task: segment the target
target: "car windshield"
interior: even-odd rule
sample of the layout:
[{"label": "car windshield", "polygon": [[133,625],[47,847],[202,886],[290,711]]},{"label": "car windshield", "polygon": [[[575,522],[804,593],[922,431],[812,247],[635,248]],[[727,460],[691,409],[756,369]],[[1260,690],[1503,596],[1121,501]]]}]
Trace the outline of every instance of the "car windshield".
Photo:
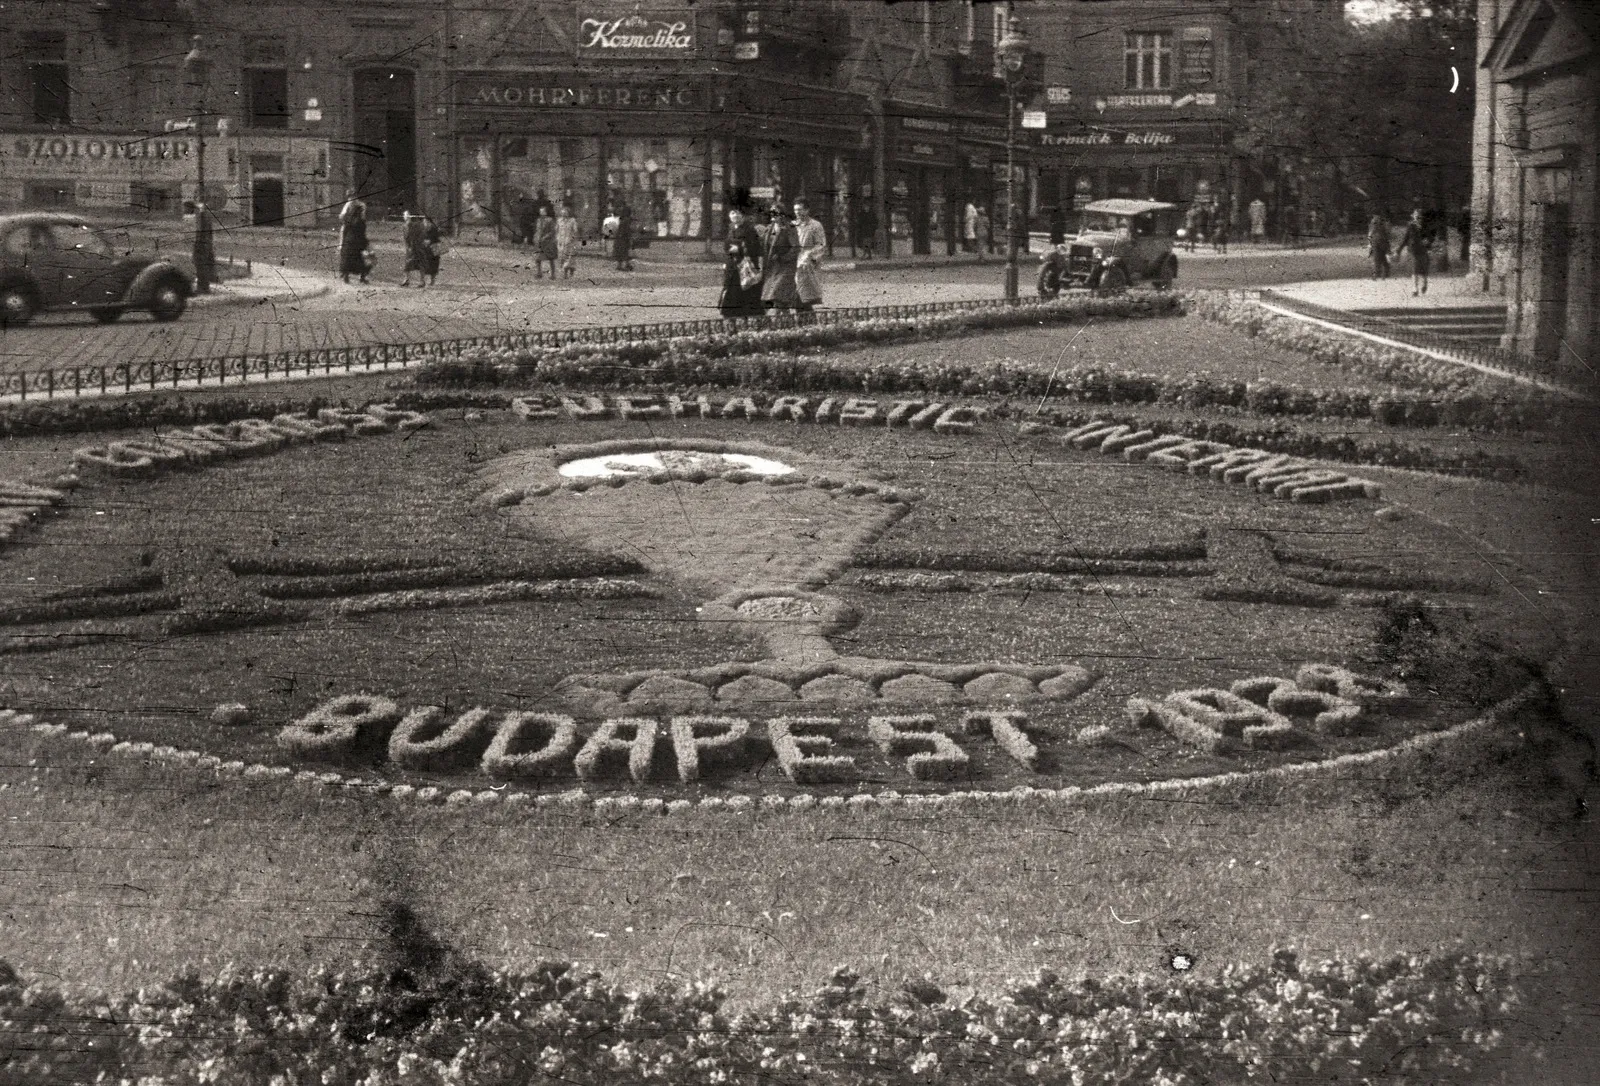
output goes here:
[{"label": "car windshield", "polygon": [[1105,212],[1091,212],[1084,212],[1081,228],[1081,232],[1101,232],[1114,233],[1128,225],[1128,218]]}]

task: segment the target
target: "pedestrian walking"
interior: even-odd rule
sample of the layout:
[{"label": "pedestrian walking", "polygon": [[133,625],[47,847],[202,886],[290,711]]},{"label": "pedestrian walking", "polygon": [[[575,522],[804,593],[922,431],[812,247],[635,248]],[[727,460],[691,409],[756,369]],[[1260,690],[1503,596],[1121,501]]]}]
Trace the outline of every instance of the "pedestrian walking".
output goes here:
[{"label": "pedestrian walking", "polygon": [[771,208],[763,255],[761,299],[766,309],[789,310],[797,308],[799,303],[795,279],[799,247],[797,233],[780,205],[775,205]]},{"label": "pedestrian walking", "polygon": [[575,273],[575,264],[576,252],[581,240],[580,228],[570,203],[564,203],[555,225],[557,260],[562,272],[562,279],[572,278]]},{"label": "pedestrian walking", "polygon": [[630,271],[634,270],[631,255],[633,236],[633,222],[631,209],[626,202],[619,200],[613,208],[613,216],[617,220],[613,240],[613,256],[616,263],[617,270]]},{"label": "pedestrian walking", "polygon": [[1187,251],[1194,252],[1201,230],[1203,210],[1198,203],[1192,203],[1185,213],[1185,246]]},{"label": "pedestrian walking", "polygon": [[978,248],[979,262],[982,263],[986,254],[993,254],[993,233],[991,219],[987,207],[980,206],[977,213],[978,217],[977,225],[979,246]]},{"label": "pedestrian walking", "polygon": [[979,235],[978,224],[978,210],[974,202],[968,201],[965,205],[963,216],[963,248],[965,252],[972,253],[977,252]]},{"label": "pedestrian walking", "polygon": [[422,220],[424,225],[423,234],[423,286],[436,284],[442,257],[446,249],[441,230],[430,215],[424,214]]},{"label": "pedestrian walking", "polygon": [[343,282],[348,283],[350,275],[358,275],[361,283],[366,283],[372,264],[368,243],[366,215],[366,204],[352,195],[347,200],[339,215],[340,228],[339,255],[339,272]]},{"label": "pedestrian walking", "polygon": [[809,313],[824,300],[820,280],[820,269],[826,249],[825,227],[811,215],[808,202],[800,198],[793,205],[796,222],[795,231],[798,250],[797,254],[795,280],[799,311]]},{"label": "pedestrian walking", "polygon": [[1373,263],[1373,279],[1386,279],[1390,277],[1390,263],[1391,231],[1387,219],[1380,213],[1372,216],[1369,223],[1367,237],[1370,257]]},{"label": "pedestrian walking", "polygon": [[1457,227],[1459,234],[1459,258],[1463,265],[1468,264],[1470,256],[1472,216],[1470,205],[1462,205],[1457,215]]},{"label": "pedestrian walking", "polygon": [[725,319],[759,316],[764,312],[762,302],[764,246],[760,233],[740,206],[729,210],[729,232],[726,240],[722,292],[719,299],[719,311]]},{"label": "pedestrian walking", "polygon": [[1413,296],[1426,293],[1430,268],[1430,256],[1433,240],[1433,234],[1426,224],[1421,207],[1414,209],[1399,245],[1400,252],[1410,251],[1413,265]]},{"label": "pedestrian walking", "polygon": [[403,287],[411,287],[411,276],[414,271],[418,273],[419,285],[426,285],[424,225],[421,216],[405,209],[403,217],[404,276],[399,285]]},{"label": "pedestrian walking", "polygon": [[864,201],[860,209],[857,220],[857,247],[863,259],[872,259],[874,255],[877,231],[877,216],[869,201]]},{"label": "pedestrian walking", "polygon": [[1267,231],[1267,206],[1263,200],[1257,197],[1248,205],[1248,213],[1250,228],[1250,236],[1253,244],[1260,244],[1265,240]]},{"label": "pedestrian walking", "polygon": [[1226,211],[1219,209],[1211,227],[1211,235],[1214,253],[1227,254],[1231,231],[1231,227]]},{"label": "pedestrian walking", "polygon": [[547,207],[541,204],[535,221],[531,242],[535,258],[536,278],[543,278],[545,265],[548,264],[551,279],[555,279],[558,250],[556,234],[556,222]]}]

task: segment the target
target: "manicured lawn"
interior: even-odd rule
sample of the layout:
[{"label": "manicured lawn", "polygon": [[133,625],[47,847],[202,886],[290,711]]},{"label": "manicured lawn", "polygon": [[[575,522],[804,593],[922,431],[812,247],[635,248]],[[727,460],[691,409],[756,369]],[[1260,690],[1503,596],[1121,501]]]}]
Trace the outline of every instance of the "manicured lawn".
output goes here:
[{"label": "manicured lawn", "polygon": [[[1205,756],[1151,730],[1094,748],[1071,742],[1083,726],[1118,722],[1127,698],[1287,671],[1312,659],[1383,670],[1411,660],[1420,704],[1324,751],[1356,750],[1469,717],[1547,660],[1581,578],[1582,530],[1543,554],[1530,536],[1520,571],[1499,557],[1486,523],[1515,516],[1521,492],[1380,472],[1392,497],[1416,506],[1379,519],[1380,501],[1308,507],[991,428],[972,437],[773,423],[521,422],[498,410],[468,422],[453,408],[427,430],[304,447],[142,481],[93,481],[0,553],[6,608],[158,573],[188,600],[227,606],[290,574],[230,571],[229,559],[331,570],[357,557],[381,562],[384,575],[480,563],[502,579],[609,560],[646,595],[531,600],[352,615],[317,597],[290,620],[207,633],[168,633],[168,614],[12,624],[0,634],[96,633],[93,644],[0,655],[0,704],[124,737],[283,763],[277,728],[333,695],[367,689],[414,704],[549,710],[563,676],[761,660],[767,645],[694,615],[730,569],[829,526],[828,503],[724,482],[565,492],[497,512],[474,502],[487,463],[562,443],[657,435],[757,441],[790,450],[808,469],[918,492],[912,511],[860,548],[873,567],[848,570],[823,589],[856,605],[861,624],[831,642],[839,653],[890,660],[1082,663],[1101,679],[1077,701],[1033,710],[1052,785],[1193,775],[1269,764],[1280,755]],[[1588,822],[1576,800],[1592,750],[1537,712],[1494,734],[1483,750],[1396,775],[1377,765],[1338,780],[1070,805],[674,814],[440,806],[167,767],[17,730],[0,731],[1,961],[62,984],[126,988],[233,962],[307,968],[388,960],[378,917],[400,901],[453,944],[493,965],[519,970],[551,957],[577,960],[628,986],[699,977],[729,984],[737,1005],[763,1005],[850,962],[881,990],[925,974],[959,994],[1046,966],[1068,973],[1162,972],[1180,950],[1205,974],[1290,942],[1310,958],[1405,952],[1460,941],[1478,951],[1526,954],[1535,994],[1518,1056],[1578,1002],[1596,921]],[[1345,585],[1326,608],[1203,598],[1206,583],[1253,572],[1391,577],[1438,627],[1426,653],[1395,629],[1395,614]],[[952,567],[980,580],[1065,560],[1136,554],[1133,572],[1069,574],[1045,587],[961,592],[918,588],[908,577]],[[1179,319],[1089,327],[1080,339],[1132,359],[1146,333],[1172,366],[1189,347],[1233,354],[1215,327]],[[766,761],[686,789],[665,763],[640,795],[793,792]],[[926,788],[864,738],[864,711],[850,710],[842,748],[860,761],[862,781],[833,791]],[[889,348],[885,357],[994,348],[1048,366],[1042,332]],[[44,475],[91,436],[6,441],[0,469]],[[971,742],[975,788],[1039,782],[986,744]],[[1227,532],[1266,540],[1277,553],[1249,569],[1206,548]],[[738,529],[694,530],[722,495],[739,496]],[[256,718],[232,728],[210,722],[213,705],[245,701]],[[412,773],[411,782],[484,788],[484,777]],[[1506,1081],[1585,1081],[1512,1063]],[[1435,498],[1460,531],[1427,518]],[[697,564],[684,550],[735,551]],[[1523,578],[1561,564],[1563,581]],[[668,558],[635,544],[669,540]]]},{"label": "manicured lawn", "polygon": [[1321,363],[1291,351],[1276,348],[1195,317],[1168,317],[1151,319],[1095,322],[1087,325],[989,333],[983,335],[879,347],[867,346],[842,352],[840,356],[862,366],[911,360],[975,365],[995,362],[1047,372],[1057,368],[1092,367],[1176,378],[1203,376],[1226,381],[1263,381],[1327,389],[1355,389],[1371,384],[1359,371]]}]

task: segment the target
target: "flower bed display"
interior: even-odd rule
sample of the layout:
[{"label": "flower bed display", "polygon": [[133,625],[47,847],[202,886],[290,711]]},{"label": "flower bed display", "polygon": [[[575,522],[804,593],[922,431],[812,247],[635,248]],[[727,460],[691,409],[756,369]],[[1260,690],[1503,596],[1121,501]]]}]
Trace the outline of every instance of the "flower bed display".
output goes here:
[{"label": "flower bed display", "polygon": [[[697,1081],[715,1083],[802,1080],[820,1085],[943,1080],[985,1086],[1031,1081],[1249,1082],[1268,1066],[1278,1078],[1335,1067],[1355,1081],[1462,1082],[1489,1071],[1527,999],[1525,964],[1459,950],[1344,960],[1303,961],[1293,949],[1273,949],[1269,965],[1230,965],[1211,975],[1065,979],[1049,968],[957,1001],[927,979],[894,993],[873,989],[845,967],[813,993],[732,1013],[723,990],[703,983],[639,993],[563,962],[541,962],[526,973],[501,972],[464,960],[443,977],[397,987],[390,971],[336,972],[226,966],[220,975],[193,973],[122,996],[62,992],[44,982],[28,983],[0,961],[0,1034],[28,1039],[28,1049],[8,1066],[14,1086],[54,1086],[59,1082],[182,1081],[199,1074],[216,1082],[404,1082],[420,1086],[558,1078],[573,1082]],[[1225,1037],[1228,1044],[1195,1044],[1194,1038]]]},{"label": "flower bed display", "polygon": [[278,414],[271,419],[245,419],[225,424],[202,424],[186,430],[162,431],[147,439],[78,448],[72,457],[79,470],[113,476],[146,475],[161,471],[269,452],[292,444],[415,429],[428,425],[428,416],[387,404],[371,404],[359,411],[322,407],[313,415]]},{"label": "flower bed display", "polygon": [[1097,419],[1059,435],[1057,440],[1083,450],[1097,449],[1107,455],[1120,453],[1124,460],[1149,463],[1173,471],[1181,471],[1266,492],[1284,500],[1313,503],[1360,498],[1375,499],[1381,495],[1380,484],[1285,455],[1230,447],[1219,442],[1195,440],[1176,434],[1159,434],[1151,429],[1138,430],[1130,426]]},{"label": "flower bed display", "polygon": [[[25,527],[50,510],[66,500],[70,487],[49,487],[33,485],[16,480],[0,479],[0,544],[6,543]],[[67,477],[70,484],[77,485],[74,477]]]},{"label": "flower bed display", "polygon": [[1265,677],[1238,680],[1227,689],[1208,688],[1176,692],[1159,701],[1135,697],[1127,702],[1129,720],[1137,727],[1160,727],[1187,744],[1213,754],[1230,754],[1242,749],[1276,749],[1311,742],[1311,732],[1327,736],[1351,735],[1361,727],[1364,706],[1405,697],[1405,685],[1324,664],[1307,664],[1292,679]]}]

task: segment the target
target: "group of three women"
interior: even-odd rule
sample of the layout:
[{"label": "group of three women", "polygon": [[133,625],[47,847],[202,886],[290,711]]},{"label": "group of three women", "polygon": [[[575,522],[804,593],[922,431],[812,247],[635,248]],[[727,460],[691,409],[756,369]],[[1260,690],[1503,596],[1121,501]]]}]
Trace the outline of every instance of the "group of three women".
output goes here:
[{"label": "group of three women", "polygon": [[742,207],[731,210],[719,312],[728,319],[760,315],[769,310],[795,310],[808,313],[823,301],[819,273],[827,236],[821,223],[812,216],[806,200],[795,201],[793,221],[779,204],[769,210],[769,223],[763,231],[750,221]]}]

